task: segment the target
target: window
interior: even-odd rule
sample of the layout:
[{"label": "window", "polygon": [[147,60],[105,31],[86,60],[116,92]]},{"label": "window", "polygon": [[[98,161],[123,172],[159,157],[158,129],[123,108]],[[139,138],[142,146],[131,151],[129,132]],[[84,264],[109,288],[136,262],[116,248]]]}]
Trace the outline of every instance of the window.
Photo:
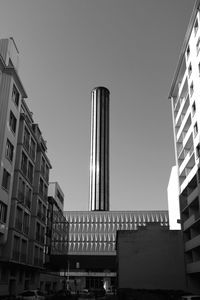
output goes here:
[{"label": "window", "polygon": [[200,145],[199,143],[196,147],[196,155],[198,159],[200,156]]},{"label": "window", "polygon": [[20,258],[21,262],[26,263],[27,251],[27,241],[23,239],[22,238],[21,249],[21,260]]},{"label": "window", "polygon": [[2,187],[8,191],[9,190],[10,182],[10,176],[9,172],[5,169],[3,171],[2,186]]},{"label": "window", "polygon": [[30,155],[33,160],[35,160],[35,157],[36,145],[33,139],[31,137],[30,148]]},{"label": "window", "polygon": [[193,117],[196,111],[196,105],[195,100],[192,105],[192,115]]},{"label": "window", "polygon": [[6,223],[7,211],[7,205],[6,205],[2,202],[0,200],[0,222],[2,223]]},{"label": "window", "polygon": [[20,250],[20,238],[18,236],[14,236],[13,247],[13,253],[12,258],[17,261],[19,260]]},{"label": "window", "polygon": [[188,69],[188,72],[189,78],[192,72],[192,66],[190,62]]},{"label": "window", "polygon": [[194,134],[195,138],[198,132],[198,128],[197,121],[194,126]]},{"label": "window", "polygon": [[197,42],[196,47],[197,55],[198,55],[200,48],[200,37]]},{"label": "window", "polygon": [[27,165],[28,161],[27,157],[24,152],[22,152],[21,163],[21,169],[25,176],[26,176],[27,172]]},{"label": "window", "polygon": [[186,51],[187,57],[188,58],[190,54],[190,47],[189,44]]},{"label": "window", "polygon": [[45,161],[43,157],[42,156],[41,165],[41,172],[44,177],[45,171]]},{"label": "window", "polygon": [[40,178],[39,185],[39,192],[42,196],[43,194],[43,182],[42,178]]},{"label": "window", "polygon": [[38,223],[36,223],[36,236],[35,237],[36,241],[38,241],[39,243],[40,239],[40,224]]},{"label": "window", "polygon": [[30,210],[31,206],[31,200],[32,192],[31,188],[29,188],[28,184],[26,187],[26,205]]},{"label": "window", "polygon": [[14,134],[16,131],[17,120],[12,111],[10,111],[10,115],[9,124],[10,128]]},{"label": "window", "polygon": [[24,145],[27,151],[29,151],[29,146],[30,134],[26,127],[25,126],[24,135]]},{"label": "window", "polygon": [[19,93],[15,85],[13,85],[12,95],[12,99],[15,103],[17,106],[18,108],[19,104]]},{"label": "window", "polygon": [[23,224],[23,232],[26,234],[30,233],[29,232],[29,213],[28,215],[25,211],[24,215]]},{"label": "window", "polygon": [[6,146],[6,158],[10,161],[12,162],[13,160],[14,148],[13,144],[8,140],[10,139],[7,139]]},{"label": "window", "polygon": [[17,230],[21,231],[22,229],[22,223],[23,215],[23,211],[18,205],[16,211],[15,227]]},{"label": "window", "polygon": [[21,179],[23,178],[19,178],[18,189],[18,198],[19,202],[20,202],[24,203],[25,193],[25,182]]},{"label": "window", "polygon": [[33,166],[31,162],[29,160],[28,167],[28,178],[32,184],[33,181]]},{"label": "window", "polygon": [[194,86],[193,81],[190,86],[190,95],[191,97],[194,91]]},{"label": "window", "polygon": [[198,23],[198,19],[196,19],[194,26],[194,32],[196,36],[196,34],[198,30],[198,26],[199,28]]}]

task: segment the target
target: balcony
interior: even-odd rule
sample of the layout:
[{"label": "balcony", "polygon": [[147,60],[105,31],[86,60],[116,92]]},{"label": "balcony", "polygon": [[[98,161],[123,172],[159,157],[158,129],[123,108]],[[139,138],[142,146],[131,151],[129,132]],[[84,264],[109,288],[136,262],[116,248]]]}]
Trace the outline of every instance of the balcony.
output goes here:
[{"label": "balcony", "polygon": [[187,272],[188,273],[192,274],[190,273],[196,273],[200,272],[200,261],[196,261],[198,262],[195,262],[187,264],[186,268]]},{"label": "balcony", "polygon": [[183,132],[185,136],[185,134],[186,134],[191,125],[191,119],[190,110],[188,109],[184,117],[183,118],[182,122],[177,133],[177,141],[180,142],[183,140],[184,136],[182,134]]},{"label": "balcony", "polygon": [[185,231],[193,225],[194,225],[196,221],[198,221],[200,217],[200,213],[198,212],[195,213],[188,218],[184,223],[183,226],[183,230]]},{"label": "balcony", "polygon": [[189,97],[188,92],[185,97],[180,99],[180,108],[177,114],[175,121],[176,126],[180,126],[185,115],[189,107]]},{"label": "balcony", "polygon": [[193,151],[193,147],[189,150],[187,150],[187,154],[184,159],[182,163],[179,168],[179,174],[183,174],[181,173],[183,172],[185,168],[189,168],[192,169],[195,163],[195,160]]},{"label": "balcony", "polygon": [[199,235],[195,237],[185,243],[185,251],[188,251],[193,249],[197,247],[200,247],[200,235]]}]

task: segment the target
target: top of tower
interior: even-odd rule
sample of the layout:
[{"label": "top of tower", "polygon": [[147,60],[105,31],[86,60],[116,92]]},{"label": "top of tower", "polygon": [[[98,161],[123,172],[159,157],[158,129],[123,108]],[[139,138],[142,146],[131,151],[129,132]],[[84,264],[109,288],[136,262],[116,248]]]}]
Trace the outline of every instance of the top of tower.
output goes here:
[{"label": "top of tower", "polygon": [[98,86],[94,88],[93,88],[92,92],[96,90],[106,90],[110,95],[110,90],[109,92],[108,88],[102,86]]}]

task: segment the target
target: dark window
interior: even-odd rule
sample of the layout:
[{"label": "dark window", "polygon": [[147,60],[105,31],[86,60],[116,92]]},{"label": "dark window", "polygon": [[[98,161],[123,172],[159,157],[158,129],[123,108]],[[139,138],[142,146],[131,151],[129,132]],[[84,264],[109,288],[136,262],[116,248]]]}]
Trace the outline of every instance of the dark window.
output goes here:
[{"label": "dark window", "polygon": [[198,126],[197,121],[194,126],[194,136],[196,136],[198,132]]},{"label": "dark window", "polygon": [[29,150],[29,146],[30,134],[26,127],[25,126],[24,135],[24,145],[27,150],[28,152]]},{"label": "dark window", "polygon": [[194,26],[194,27],[195,36],[198,30],[198,26],[199,28],[198,24],[198,20],[196,19]]},{"label": "dark window", "polygon": [[200,37],[197,42],[196,47],[197,55],[198,55],[200,48]]},{"label": "dark window", "polygon": [[18,190],[18,198],[19,202],[20,202],[24,203],[25,193],[25,182],[20,178],[19,177]]},{"label": "dark window", "polygon": [[13,144],[8,140],[10,139],[7,139],[6,146],[6,158],[12,162],[13,160],[14,148]]},{"label": "dark window", "polygon": [[190,95],[191,97],[194,91],[194,86],[193,81],[190,86]]},{"label": "dark window", "polygon": [[5,169],[3,171],[2,186],[4,188],[7,190],[9,190],[10,182],[10,176],[9,172]]},{"label": "dark window", "polygon": [[0,222],[6,223],[7,209],[7,205],[6,205],[2,202],[0,200]]},{"label": "dark window", "polygon": [[19,104],[19,93],[15,85],[13,85],[12,96],[13,101],[14,101],[18,108]]},{"label": "dark window", "polygon": [[20,238],[16,236],[14,236],[13,247],[13,253],[12,258],[17,261],[19,260],[20,252]]},{"label": "dark window", "polygon": [[196,111],[196,105],[195,100],[192,105],[192,115],[194,115]]},{"label": "dark window", "polygon": [[26,176],[27,172],[27,165],[28,161],[27,157],[24,152],[22,152],[21,163],[21,169],[25,176]]},{"label": "dark window", "polygon": [[200,145],[199,143],[196,147],[196,155],[198,159],[200,156]]},{"label": "dark window", "polygon": [[35,157],[36,145],[33,139],[31,137],[30,148],[30,155],[33,160],[35,160]]},{"label": "dark window", "polygon": [[28,178],[32,184],[33,181],[33,166],[29,160],[28,167]]},{"label": "dark window", "polygon": [[10,128],[14,134],[16,131],[17,120],[12,111],[10,111],[10,115],[9,124]]},{"label": "dark window", "polygon": [[188,72],[189,78],[192,72],[192,66],[190,62],[188,69]]},{"label": "dark window", "polygon": [[189,44],[186,51],[187,57],[188,58],[190,54],[190,47]]}]

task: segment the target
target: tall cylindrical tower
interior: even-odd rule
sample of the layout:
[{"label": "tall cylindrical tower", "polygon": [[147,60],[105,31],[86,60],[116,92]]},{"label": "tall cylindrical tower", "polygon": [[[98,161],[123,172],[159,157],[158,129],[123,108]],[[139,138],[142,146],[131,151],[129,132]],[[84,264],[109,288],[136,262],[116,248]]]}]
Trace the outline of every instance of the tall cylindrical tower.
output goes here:
[{"label": "tall cylindrical tower", "polygon": [[91,117],[91,141],[90,164],[90,198],[89,207],[90,211],[109,211],[109,95],[110,93],[108,89],[104,87],[97,87],[92,90]]}]

